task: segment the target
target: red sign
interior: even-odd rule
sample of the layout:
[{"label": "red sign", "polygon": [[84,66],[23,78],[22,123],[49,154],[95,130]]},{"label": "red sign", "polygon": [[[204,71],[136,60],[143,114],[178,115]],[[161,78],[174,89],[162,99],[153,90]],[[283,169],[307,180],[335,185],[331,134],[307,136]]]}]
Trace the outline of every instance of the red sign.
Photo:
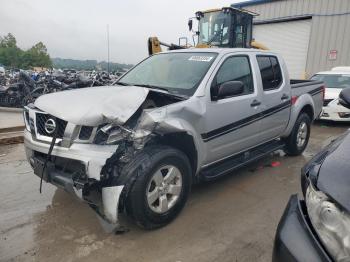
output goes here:
[{"label": "red sign", "polygon": [[337,58],[337,50],[330,50],[329,55],[329,60],[336,60]]}]

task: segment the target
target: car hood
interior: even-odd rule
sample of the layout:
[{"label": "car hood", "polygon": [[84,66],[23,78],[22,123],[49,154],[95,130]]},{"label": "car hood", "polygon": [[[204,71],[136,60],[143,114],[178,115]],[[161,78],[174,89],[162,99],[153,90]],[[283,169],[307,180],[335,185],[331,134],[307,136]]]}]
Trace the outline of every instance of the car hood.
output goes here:
[{"label": "car hood", "polygon": [[341,142],[342,143],[337,143],[337,147],[330,150],[329,154],[325,158],[320,168],[317,181],[317,185],[318,189],[327,194],[332,198],[339,204],[349,212],[350,212],[350,163],[349,159],[350,153],[350,135],[349,130]]},{"label": "car hood", "polygon": [[145,100],[149,92],[149,89],[141,87],[131,86],[103,86],[64,91],[41,96],[36,100],[34,105],[39,109],[56,117],[67,121],[77,125],[96,126],[105,123],[111,122],[119,124],[123,124],[132,116]]},{"label": "car hood", "polygon": [[340,93],[343,90],[340,88],[326,88],[325,93],[325,99],[336,99],[338,98]]}]

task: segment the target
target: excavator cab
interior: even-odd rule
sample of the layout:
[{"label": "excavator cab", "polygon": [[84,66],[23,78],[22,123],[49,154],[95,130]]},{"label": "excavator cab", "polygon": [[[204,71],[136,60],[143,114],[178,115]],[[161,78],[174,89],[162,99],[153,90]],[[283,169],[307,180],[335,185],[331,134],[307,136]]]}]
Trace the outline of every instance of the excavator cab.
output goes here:
[{"label": "excavator cab", "polygon": [[[230,7],[225,7],[221,9],[215,9],[202,12],[196,12],[196,18],[198,21],[198,31],[195,32],[198,37],[197,47],[213,47],[250,48],[252,40],[252,24],[254,13]],[[188,24],[191,32],[193,23],[193,22],[191,18]]]}]

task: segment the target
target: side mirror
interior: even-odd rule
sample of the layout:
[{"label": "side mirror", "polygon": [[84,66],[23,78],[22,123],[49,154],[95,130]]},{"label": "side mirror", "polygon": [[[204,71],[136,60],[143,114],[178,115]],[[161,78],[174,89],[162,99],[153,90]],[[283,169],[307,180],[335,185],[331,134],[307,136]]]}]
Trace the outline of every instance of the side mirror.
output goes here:
[{"label": "side mirror", "polygon": [[243,94],[244,90],[244,86],[243,82],[239,81],[229,81],[223,83],[213,88],[217,90],[212,90],[212,99],[215,100],[221,99],[224,98],[231,97]]},{"label": "side mirror", "polygon": [[350,109],[350,88],[346,88],[342,90],[339,95],[339,104],[340,104],[345,107],[349,109]]},{"label": "side mirror", "polygon": [[193,25],[193,20],[191,19],[189,19],[188,24],[189,31],[192,31]]}]

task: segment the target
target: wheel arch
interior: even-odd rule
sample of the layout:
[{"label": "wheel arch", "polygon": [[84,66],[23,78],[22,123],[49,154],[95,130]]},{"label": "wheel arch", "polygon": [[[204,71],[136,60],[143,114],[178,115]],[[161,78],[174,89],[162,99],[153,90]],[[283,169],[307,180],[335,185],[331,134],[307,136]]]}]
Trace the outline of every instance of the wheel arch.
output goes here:
[{"label": "wheel arch", "polygon": [[195,175],[197,170],[198,158],[198,154],[196,146],[194,140],[192,136],[185,132],[174,132],[176,133],[171,133],[160,136],[162,137],[157,138],[157,142],[161,145],[169,146],[177,149],[184,153],[187,157],[190,163],[192,172],[192,177],[193,179]]},{"label": "wheel arch", "polygon": [[307,104],[303,106],[298,115],[298,116],[302,114],[302,113],[306,113],[310,118],[310,119],[312,122],[315,117],[314,114],[314,110],[312,106],[309,104]]},{"label": "wheel arch", "polygon": [[[124,187],[119,200],[118,207],[119,211],[123,211],[125,207],[125,202],[133,185],[137,178],[140,174],[140,172],[134,172],[137,168],[146,169],[150,163],[148,154],[143,154],[142,151],[151,149],[155,145],[172,147],[180,151],[186,155],[189,161],[192,173],[191,178],[192,184],[195,180],[195,176],[197,168],[198,158],[197,150],[194,141],[193,137],[185,132],[176,132],[158,136],[153,139],[141,150],[135,155],[135,159],[122,167],[119,174],[117,175],[115,180],[117,185],[124,185]],[[141,163],[138,167],[132,164],[136,162]]]},{"label": "wheel arch", "polygon": [[282,135],[281,137],[288,137],[292,131],[296,121],[301,113],[306,113],[310,118],[312,122],[315,118],[315,109],[314,111],[315,105],[312,96],[307,94],[306,94],[299,96],[296,102],[296,103],[291,106],[291,114],[289,122],[287,127],[285,131]]}]

